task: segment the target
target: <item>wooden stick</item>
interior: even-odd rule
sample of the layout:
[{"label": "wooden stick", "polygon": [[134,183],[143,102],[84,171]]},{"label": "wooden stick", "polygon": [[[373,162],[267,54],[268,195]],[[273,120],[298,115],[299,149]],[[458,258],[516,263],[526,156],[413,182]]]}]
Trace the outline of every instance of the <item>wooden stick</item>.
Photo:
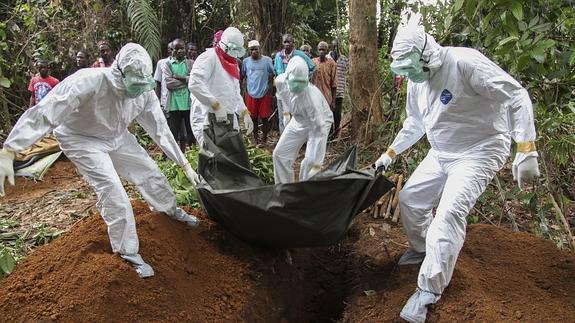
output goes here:
[{"label": "wooden stick", "polygon": [[397,207],[398,202],[399,198],[399,193],[401,190],[402,189],[403,175],[399,175],[396,185],[395,195],[394,195],[392,208],[395,210]]},{"label": "wooden stick", "polygon": [[397,223],[399,219],[400,215],[400,208],[399,206],[396,206],[395,210],[394,208],[394,213],[392,218],[392,222]]},{"label": "wooden stick", "polygon": [[382,202],[380,206],[379,213],[379,217],[384,217],[388,206],[391,194],[391,190],[390,190],[383,195],[380,201]]},{"label": "wooden stick", "polygon": [[[383,219],[388,219],[390,217],[392,204],[393,199],[396,188],[395,187],[386,193],[387,197],[388,195],[387,200],[385,205],[384,203],[384,208],[385,212],[383,216],[385,218]],[[389,181],[396,182],[397,178],[397,174],[394,174],[389,177]]]},{"label": "wooden stick", "polygon": [[400,213],[398,205],[399,201],[399,192],[401,191],[403,183],[403,175],[399,175],[398,181],[397,184],[396,191],[393,202],[393,207],[394,211],[392,219],[392,222],[397,223],[399,219]]},{"label": "wooden stick", "polygon": [[376,201],[373,205],[372,213],[372,217],[375,219],[376,219],[379,213],[379,209],[378,204],[379,201]]},{"label": "wooden stick", "polygon": [[569,223],[558,205],[556,201],[551,193],[549,193],[550,198],[556,212],[559,216],[568,235],[569,235],[571,247],[575,250],[575,239],[571,231]]},{"label": "wooden stick", "polygon": [[391,196],[394,196],[394,193],[396,188],[392,188],[390,191],[390,197],[387,207],[386,212],[384,218],[387,219],[390,217],[391,209],[393,202],[393,198],[392,200]]}]

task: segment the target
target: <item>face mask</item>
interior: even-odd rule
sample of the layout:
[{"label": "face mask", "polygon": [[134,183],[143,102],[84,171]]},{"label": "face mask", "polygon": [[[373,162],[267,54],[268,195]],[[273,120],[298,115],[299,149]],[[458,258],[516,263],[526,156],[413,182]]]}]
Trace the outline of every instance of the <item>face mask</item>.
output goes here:
[{"label": "face mask", "polygon": [[404,76],[408,78],[412,81],[417,83],[421,83],[429,79],[429,70],[424,69],[424,63],[421,59],[421,55],[416,52],[410,54],[403,58],[394,60],[393,61],[390,66],[392,71],[397,75]]},{"label": "face mask", "polygon": [[309,81],[308,78],[300,78],[296,77],[292,74],[291,73],[288,77],[288,87],[291,92],[295,93],[299,93],[303,91],[308,85]]},{"label": "face mask", "polygon": [[231,42],[226,44],[222,43],[224,47],[224,51],[229,55],[236,58],[240,58],[244,56],[246,52],[244,47]]},{"label": "face mask", "polygon": [[135,98],[148,91],[155,89],[155,81],[151,75],[144,77],[128,75],[124,75],[122,79],[126,89],[126,95],[130,98]]}]

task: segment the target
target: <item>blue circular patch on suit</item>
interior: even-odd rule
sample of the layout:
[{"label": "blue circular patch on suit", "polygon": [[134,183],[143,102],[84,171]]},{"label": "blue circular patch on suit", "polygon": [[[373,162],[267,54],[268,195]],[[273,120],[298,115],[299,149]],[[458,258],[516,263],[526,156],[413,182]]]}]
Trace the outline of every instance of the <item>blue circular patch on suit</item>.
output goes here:
[{"label": "blue circular patch on suit", "polygon": [[440,101],[444,104],[448,104],[451,100],[453,96],[451,92],[446,89],[444,89],[441,94],[440,97]]}]

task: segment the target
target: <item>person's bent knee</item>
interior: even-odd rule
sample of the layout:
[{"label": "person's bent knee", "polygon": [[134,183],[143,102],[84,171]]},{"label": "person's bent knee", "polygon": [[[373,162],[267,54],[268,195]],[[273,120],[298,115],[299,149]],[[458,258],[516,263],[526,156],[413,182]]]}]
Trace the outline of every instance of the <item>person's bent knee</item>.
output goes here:
[{"label": "person's bent knee", "polygon": [[399,192],[399,204],[403,207],[409,207],[410,205],[410,200],[411,202],[413,198],[413,194],[409,187],[406,187]]}]

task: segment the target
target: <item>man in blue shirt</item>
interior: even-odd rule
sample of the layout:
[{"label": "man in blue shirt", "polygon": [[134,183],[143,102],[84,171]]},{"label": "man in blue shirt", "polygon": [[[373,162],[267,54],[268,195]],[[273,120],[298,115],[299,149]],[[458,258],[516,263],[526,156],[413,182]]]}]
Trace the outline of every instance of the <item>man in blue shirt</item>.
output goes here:
[{"label": "man in blue shirt", "polygon": [[[260,45],[257,40],[253,40],[248,43],[249,56],[243,60],[241,67],[241,77],[246,79],[247,86],[246,101],[246,105],[254,124],[254,131],[253,133],[256,144],[261,144],[266,145],[269,126],[268,119],[272,113],[272,109],[270,92],[271,86],[271,81],[274,75],[274,69],[270,57],[261,55],[260,50]],[[258,132],[258,119],[262,119],[262,129],[263,135],[260,143]]]},{"label": "man in blue shirt", "polygon": [[[283,50],[277,53],[275,57],[274,63],[274,67],[276,76],[283,74],[290,59],[295,56],[299,56],[303,58],[308,66],[310,76],[315,70],[315,66],[311,59],[303,52],[294,48],[294,44],[293,37],[289,34],[284,34],[282,38]],[[283,106],[281,100],[278,99],[278,115],[280,136],[283,131],[284,127],[283,120]]]}]

